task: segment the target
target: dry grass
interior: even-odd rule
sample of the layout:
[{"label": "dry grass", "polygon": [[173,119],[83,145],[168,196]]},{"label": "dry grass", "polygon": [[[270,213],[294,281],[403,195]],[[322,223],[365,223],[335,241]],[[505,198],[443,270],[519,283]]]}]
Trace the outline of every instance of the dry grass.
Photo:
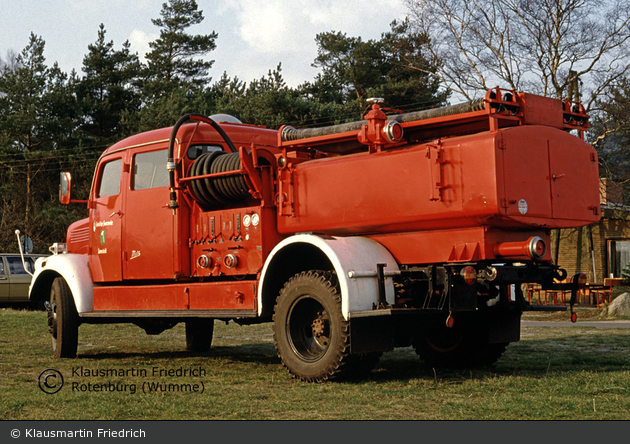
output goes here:
[{"label": "dry grass", "polygon": [[[551,321],[570,322],[571,320],[570,310],[568,307],[566,311],[554,312],[524,312],[522,316],[522,320],[535,321]],[[601,309],[596,307],[588,306],[575,306],[573,311],[578,314],[578,322],[587,321],[601,320]]]},{"label": "dry grass", "polygon": [[[366,379],[334,383],[308,384],[293,380],[282,367],[274,349],[270,324],[245,327],[217,322],[212,351],[192,355],[184,350],[184,328],[180,325],[157,336],[149,336],[133,325],[84,325],[80,327],[80,345],[78,359],[53,360],[43,313],[0,309],[0,394],[0,419],[110,420],[133,419],[168,420],[196,419],[213,420],[374,420],[410,420],[619,419],[630,420],[630,329],[590,329],[587,322],[571,328],[522,327],[522,341],[510,345],[501,360],[493,368],[455,371],[435,370],[423,364],[411,348],[400,348],[384,354],[378,367]],[[72,385],[104,382],[135,384],[139,387],[146,381],[182,384],[203,383],[203,393],[121,391],[107,392],[72,391]],[[202,368],[206,373],[199,377],[173,376],[90,377],[73,375],[73,368],[81,367],[97,370],[157,368],[167,370]],[[60,370],[66,378],[64,389],[53,395],[44,394],[37,386],[38,374],[49,366]]]}]

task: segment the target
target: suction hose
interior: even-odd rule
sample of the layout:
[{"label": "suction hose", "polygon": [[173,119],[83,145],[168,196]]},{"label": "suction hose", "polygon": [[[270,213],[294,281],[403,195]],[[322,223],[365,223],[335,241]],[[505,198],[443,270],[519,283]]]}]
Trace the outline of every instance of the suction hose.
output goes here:
[{"label": "suction hose", "polygon": [[189,120],[205,122],[211,125],[221,136],[228,146],[232,153],[237,153],[235,146],[223,130],[215,121],[210,118],[200,114],[187,114],[180,118],[172,129],[169,141],[167,167],[169,174],[170,201],[168,207],[174,211],[178,206],[177,197],[175,189],[175,170],[177,165],[174,160],[174,145],[179,128],[186,122]]},{"label": "suction hose", "polygon": [[[453,115],[483,110],[485,106],[484,98],[445,107],[397,115],[389,117],[389,120],[394,120],[400,123],[403,123]],[[348,123],[318,128],[313,128],[297,129],[290,126],[283,127],[281,135],[283,141],[292,141],[341,133],[360,130],[363,125],[367,125],[367,120]]]}]

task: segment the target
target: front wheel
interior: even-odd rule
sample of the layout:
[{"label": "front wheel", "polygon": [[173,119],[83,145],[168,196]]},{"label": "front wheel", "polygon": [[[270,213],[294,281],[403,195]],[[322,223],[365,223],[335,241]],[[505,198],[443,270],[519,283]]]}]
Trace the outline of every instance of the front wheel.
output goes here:
[{"label": "front wheel", "polygon": [[338,288],[337,278],[334,273],[322,271],[309,271],[297,274],[285,284],[277,299],[273,320],[275,346],[284,366],[294,377],[307,382],[320,382],[339,377],[352,366],[346,365],[350,360],[349,322],[343,318],[341,310],[341,298]]},{"label": "front wheel", "polygon": [[58,277],[53,282],[50,295],[50,304],[47,321],[51,335],[53,353],[55,358],[72,358],[76,357],[78,342],[78,333],[79,319],[70,288],[67,283],[62,277]]},{"label": "front wheel", "polygon": [[193,319],[185,322],[186,341],[186,350],[194,352],[207,352],[210,348],[213,337],[214,323],[214,319]]}]

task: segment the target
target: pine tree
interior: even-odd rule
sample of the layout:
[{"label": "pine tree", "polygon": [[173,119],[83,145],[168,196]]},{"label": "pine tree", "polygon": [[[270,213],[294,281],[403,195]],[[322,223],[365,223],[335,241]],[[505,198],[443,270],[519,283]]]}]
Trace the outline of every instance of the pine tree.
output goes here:
[{"label": "pine tree", "polygon": [[38,245],[58,223],[54,220],[42,219],[41,209],[50,201],[58,185],[59,162],[65,157],[62,150],[73,143],[73,132],[76,126],[77,107],[74,97],[74,76],[69,77],[61,71],[56,63],[50,68],[46,65],[44,55],[45,41],[32,33],[28,44],[10,67],[5,67],[0,74],[0,203],[3,212],[0,218],[0,246],[10,248],[15,245],[14,229],[18,228]]},{"label": "pine tree", "polygon": [[170,93],[174,88],[193,89],[205,86],[208,81],[207,74],[213,63],[196,57],[202,57],[216,48],[215,40],[217,36],[216,32],[206,35],[190,35],[185,32],[189,27],[201,23],[204,18],[195,0],[171,0],[163,5],[159,19],[152,19],[152,23],[160,28],[160,37],[149,44],[151,50],[146,56],[148,66],[145,75],[145,92],[157,99],[161,96]]},{"label": "pine tree", "polygon": [[150,43],[151,51],[146,55],[147,65],[144,71],[142,83],[143,106],[138,116],[138,130],[143,131],[172,125],[186,112],[195,111],[189,108],[192,100],[200,95],[209,81],[208,72],[214,62],[200,59],[215,48],[215,40],[217,36],[216,32],[206,35],[193,35],[186,33],[187,28],[202,22],[204,18],[195,0],[170,0],[162,5],[161,18],[152,20],[153,24],[161,28],[159,38]]},{"label": "pine tree", "polygon": [[407,111],[440,106],[449,95],[439,90],[439,82],[434,73],[436,69],[425,54],[429,41],[426,35],[411,32],[408,21],[400,23],[393,21],[391,25],[391,32],[381,34],[381,39],[364,41],[359,37],[350,37],[340,32],[325,32],[317,35],[318,55],[312,65],[322,70],[313,83],[308,82],[301,86],[305,95],[319,101],[344,105],[352,121],[361,118],[366,106],[365,100],[369,97],[384,97],[386,106]]},{"label": "pine tree", "polygon": [[85,75],[80,81],[77,88],[77,95],[82,107],[83,119],[81,129],[88,135],[100,143],[104,143],[123,137],[122,119],[125,112],[137,112],[140,105],[140,96],[135,87],[140,71],[140,65],[137,55],[131,53],[129,41],[125,42],[119,51],[114,50],[113,41],[105,42],[106,31],[102,23],[99,28],[97,42],[88,46],[88,53],[83,60],[83,71]]}]

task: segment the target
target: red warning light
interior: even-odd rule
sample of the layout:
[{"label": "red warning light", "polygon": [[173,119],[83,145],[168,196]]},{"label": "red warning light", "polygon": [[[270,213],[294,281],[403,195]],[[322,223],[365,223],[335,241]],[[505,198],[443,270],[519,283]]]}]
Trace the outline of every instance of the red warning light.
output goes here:
[{"label": "red warning light", "polygon": [[476,269],[471,266],[467,266],[461,270],[460,275],[463,277],[466,284],[471,285],[475,284],[477,280],[477,274]]},{"label": "red warning light", "polygon": [[450,314],[446,320],[446,327],[449,328],[453,328],[455,321],[454,319]]}]

